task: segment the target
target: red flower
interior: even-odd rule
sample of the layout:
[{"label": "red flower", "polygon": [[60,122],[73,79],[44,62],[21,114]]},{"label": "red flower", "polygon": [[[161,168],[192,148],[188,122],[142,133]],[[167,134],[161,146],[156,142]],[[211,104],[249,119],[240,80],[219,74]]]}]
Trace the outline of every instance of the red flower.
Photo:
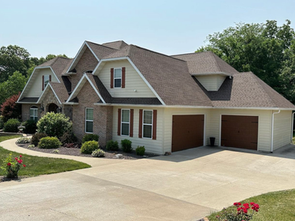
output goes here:
[{"label": "red flower", "polygon": [[247,209],[249,209],[249,205],[250,204],[246,203],[242,205]]},{"label": "red flower", "polygon": [[26,165],[23,165],[23,167],[26,167]]},{"label": "red flower", "polygon": [[238,211],[242,210],[242,207],[238,207],[237,210]]},{"label": "red flower", "polygon": [[17,156],[16,158],[15,156],[15,160],[18,160]]},{"label": "red flower", "polygon": [[255,203],[254,202],[250,202],[250,204],[252,207]]},{"label": "red flower", "polygon": [[7,166],[11,166],[11,163],[9,162],[8,161]]},{"label": "red flower", "polygon": [[243,212],[246,213],[248,212],[247,208],[243,207]]},{"label": "red flower", "polygon": [[22,155],[18,156],[21,158],[22,158]]}]

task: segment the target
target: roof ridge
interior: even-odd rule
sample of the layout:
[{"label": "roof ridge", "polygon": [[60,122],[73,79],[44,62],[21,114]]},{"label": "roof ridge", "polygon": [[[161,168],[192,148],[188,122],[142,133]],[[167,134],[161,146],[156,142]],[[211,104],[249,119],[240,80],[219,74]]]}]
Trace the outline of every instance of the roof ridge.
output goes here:
[{"label": "roof ridge", "polygon": [[104,47],[110,49],[118,51],[116,50],[118,49],[113,48],[100,44],[93,42],[89,41],[85,41],[85,42],[94,44],[98,46]]},{"label": "roof ridge", "polygon": [[154,51],[144,48],[140,47],[136,45],[131,44],[129,45],[140,49],[154,53],[160,55],[173,59],[181,61],[186,63],[187,62],[183,60],[178,58],[173,57],[169,55],[164,54],[159,52]]},{"label": "roof ridge", "polygon": [[[180,54],[170,55],[171,56],[180,56],[185,55],[198,54],[211,52],[212,51],[204,51],[200,52],[193,52]],[[214,52],[212,52],[212,53],[213,53]]]},{"label": "roof ridge", "polygon": [[217,59],[221,59],[223,61],[219,56],[215,55],[212,51],[208,51],[212,56],[213,54],[214,60],[213,58],[214,62],[218,68],[220,72],[222,72],[221,68],[218,62],[217,63]]}]

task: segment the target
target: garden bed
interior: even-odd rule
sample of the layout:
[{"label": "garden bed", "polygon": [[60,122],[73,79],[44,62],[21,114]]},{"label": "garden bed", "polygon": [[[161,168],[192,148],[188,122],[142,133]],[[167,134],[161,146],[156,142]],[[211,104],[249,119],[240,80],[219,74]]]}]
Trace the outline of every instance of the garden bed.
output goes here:
[{"label": "garden bed", "polygon": [[[58,149],[59,152],[57,153],[53,153],[53,149],[41,149],[37,147],[31,148],[27,147],[31,144],[17,144],[18,146],[35,151],[54,154],[67,155],[79,156],[86,157],[92,157],[91,154],[82,154],[79,147],[69,148],[63,146],[59,148]],[[111,151],[104,149],[106,148],[101,148],[104,152],[105,150],[105,157],[103,158],[114,159],[123,159],[132,160],[145,158],[157,156],[159,156],[155,154],[147,153],[143,156],[137,156],[134,150],[130,153],[126,153],[120,150],[118,151]]]}]

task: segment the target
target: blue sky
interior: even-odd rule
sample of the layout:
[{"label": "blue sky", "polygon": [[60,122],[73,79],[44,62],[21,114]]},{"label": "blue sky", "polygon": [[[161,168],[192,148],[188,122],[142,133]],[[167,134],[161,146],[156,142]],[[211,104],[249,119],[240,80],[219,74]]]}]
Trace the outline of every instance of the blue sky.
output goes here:
[{"label": "blue sky", "polygon": [[206,37],[210,34],[221,31],[240,22],[249,23],[263,23],[267,20],[277,20],[280,26],[287,19],[291,20],[293,29],[295,22],[295,0],[282,0],[278,1],[270,0],[250,0],[246,1],[222,0],[201,1],[197,0],[184,0],[180,1],[168,0],[131,1],[131,0],[120,1],[82,0],[84,1],[73,0],[65,1],[61,0],[41,1],[25,0],[27,1],[15,0],[10,1],[0,0],[0,46],[17,45],[26,48],[32,56],[39,57],[49,54],[65,54],[70,57],[74,57],[85,39],[98,43],[120,40],[159,52],[167,54],[178,54],[192,52],[205,45]]}]

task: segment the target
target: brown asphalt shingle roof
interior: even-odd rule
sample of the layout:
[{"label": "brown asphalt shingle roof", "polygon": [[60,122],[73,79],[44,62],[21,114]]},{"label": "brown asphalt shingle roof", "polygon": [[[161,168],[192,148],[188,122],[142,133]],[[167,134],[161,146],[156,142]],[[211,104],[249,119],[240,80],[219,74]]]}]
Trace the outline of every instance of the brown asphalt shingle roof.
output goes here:
[{"label": "brown asphalt shingle roof", "polygon": [[189,69],[190,74],[195,75],[203,75],[215,73],[224,73],[228,75],[232,75],[238,73],[238,71],[224,61],[212,52],[210,51],[206,51],[208,52],[193,53],[178,55],[173,55],[172,57],[176,58],[181,59],[187,62],[187,65]]},{"label": "brown asphalt shingle roof", "polygon": [[112,53],[114,53],[116,50],[113,48],[106,46],[98,44],[92,42],[86,41],[89,46],[91,49],[99,59],[101,59]]},{"label": "brown asphalt shingle roof", "polygon": [[104,43],[101,45],[105,46],[118,50],[128,45],[128,44],[121,40],[120,41],[116,41]]},{"label": "brown asphalt shingle roof", "polygon": [[256,75],[251,72],[246,72],[244,73],[238,73],[233,75],[232,79],[228,78],[225,80],[223,84],[218,91],[212,91],[208,92],[203,88],[199,82],[199,85],[212,101],[213,107],[250,107],[273,108],[295,108],[294,105],[260,79]]},{"label": "brown asphalt shingle roof", "polygon": [[69,95],[67,90],[66,89],[65,85],[63,83],[51,82],[50,83],[50,84],[58,97],[61,102],[63,103],[68,99]]}]

